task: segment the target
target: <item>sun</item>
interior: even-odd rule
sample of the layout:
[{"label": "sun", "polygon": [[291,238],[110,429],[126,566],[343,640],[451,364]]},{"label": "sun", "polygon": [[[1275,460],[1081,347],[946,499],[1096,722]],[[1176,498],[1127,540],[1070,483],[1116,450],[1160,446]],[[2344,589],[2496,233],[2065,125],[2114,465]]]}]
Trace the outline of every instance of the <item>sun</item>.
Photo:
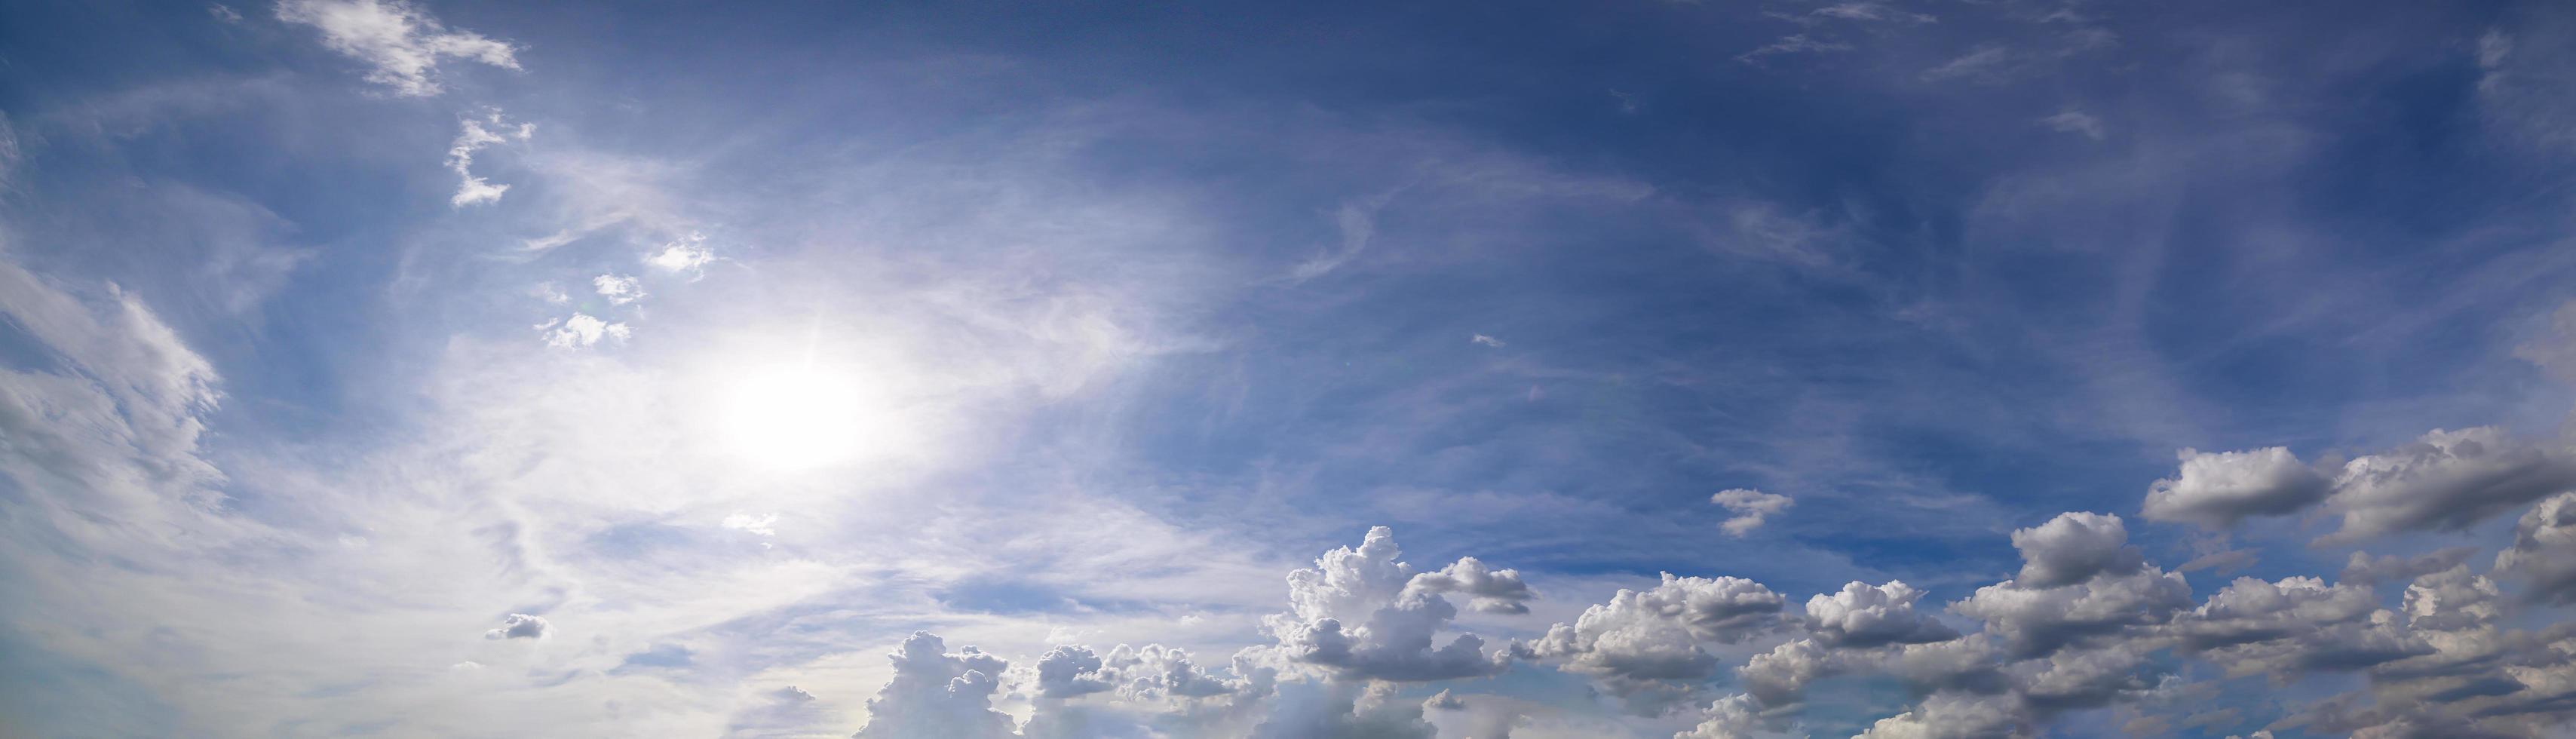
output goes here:
[{"label": "sun", "polygon": [[783,470],[803,470],[850,462],[887,441],[881,438],[882,413],[861,377],[824,371],[805,365],[774,367],[736,377],[722,408],[722,434],[732,453],[762,467]]}]

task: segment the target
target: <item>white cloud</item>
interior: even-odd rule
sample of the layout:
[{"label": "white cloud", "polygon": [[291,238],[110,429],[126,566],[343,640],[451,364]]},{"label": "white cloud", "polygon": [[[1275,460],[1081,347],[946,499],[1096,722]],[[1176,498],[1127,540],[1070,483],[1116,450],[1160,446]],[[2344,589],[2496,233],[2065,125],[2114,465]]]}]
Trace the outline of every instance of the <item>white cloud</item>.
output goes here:
[{"label": "white cloud", "polygon": [[701,234],[692,234],[686,237],[666,243],[662,249],[647,256],[644,260],[646,264],[668,272],[695,272],[713,260],[712,251],[705,246],[706,237]]},{"label": "white cloud", "polygon": [[633,277],[613,274],[604,274],[594,277],[593,284],[596,292],[614,304],[620,305],[630,303],[645,297],[640,281]]},{"label": "white cloud", "polygon": [[1588,607],[1573,624],[1554,624],[1543,637],[1511,646],[1520,658],[1550,661],[1600,680],[1607,689],[1643,712],[1654,713],[1672,701],[1689,696],[1689,690],[1668,690],[1662,681],[1693,681],[1713,676],[1720,664],[1703,644],[1737,644],[1778,629],[1786,599],[1759,583],[1739,578],[1683,578],[1666,573],[1658,586],[1642,591],[1620,589],[1606,602]]},{"label": "white cloud", "polygon": [[569,318],[549,321],[535,326],[547,346],[558,348],[580,348],[596,345],[604,339],[618,341],[623,341],[631,337],[631,329],[622,322],[608,322],[578,311]]},{"label": "white cloud", "polygon": [[2080,110],[2068,109],[2041,119],[2042,124],[2058,132],[2080,134],[2097,141],[2103,139],[2106,133],[2103,123],[2096,117]]},{"label": "white cloud", "polygon": [[1887,644],[1911,644],[1946,640],[1959,636],[1955,631],[1941,624],[1928,613],[1918,613],[1914,605],[1925,593],[1898,580],[1875,586],[1860,582],[1847,583],[1840,592],[1814,595],[1805,605],[1807,624],[1825,643],[1841,647],[1862,648]]},{"label": "white cloud", "polygon": [[2576,488],[2576,457],[2563,447],[2523,442],[2492,426],[2453,431],[2435,430],[2408,446],[2351,460],[2343,468],[2325,505],[2341,515],[2341,527],[2322,541],[2348,542],[2409,530],[2458,530],[2549,495]]},{"label": "white cloud", "polygon": [[474,153],[490,145],[514,139],[524,141],[533,135],[534,125],[523,123],[512,129],[505,124],[501,112],[496,109],[480,120],[469,118],[461,122],[462,130],[447,154],[446,165],[460,177],[459,190],[451,197],[451,204],[456,207],[480,203],[496,202],[511,187],[506,184],[492,184],[470,172]]},{"label": "white cloud", "polygon": [[229,24],[237,24],[243,22],[243,16],[233,8],[219,3],[207,5],[207,10],[210,16],[221,22]]},{"label": "white cloud", "polygon": [[325,47],[369,65],[365,80],[386,86],[399,96],[430,96],[443,92],[438,67],[443,59],[465,59],[507,69],[519,69],[512,46],[468,31],[451,31],[419,9],[401,0],[286,0],[278,5],[275,16],[285,22],[310,26],[322,32]]},{"label": "white cloud", "polygon": [[1472,334],[1470,339],[1471,343],[1482,345],[1494,348],[1500,348],[1506,345],[1503,341],[1492,336],[1480,334]]},{"label": "white cloud", "polygon": [[1413,586],[1417,572],[1397,558],[1401,552],[1387,527],[1372,527],[1360,548],[1337,548],[1317,559],[1314,567],[1289,573],[1290,612],[1264,618],[1263,629],[1277,640],[1279,653],[1292,662],[1326,668],[1341,678],[1423,682],[1500,673],[1508,663],[1504,654],[1485,655],[1481,637],[1465,632],[1435,646],[1435,636],[1456,617],[1456,609],[1434,589]]},{"label": "white cloud", "polygon": [[2124,575],[2135,571],[2144,563],[2140,553],[2128,545],[2124,523],[2115,515],[2080,512],[2063,513],[2038,527],[2016,530],[2010,535],[2013,546],[2020,551],[2025,562],[2015,582],[2026,588],[2043,588],[2080,583],[2103,573]]},{"label": "white cloud", "polygon": [[1737,514],[1721,524],[1722,530],[1730,536],[1742,537],[1763,525],[1768,517],[1783,512],[1795,504],[1790,496],[1762,492],[1749,489],[1729,489],[1712,495],[1711,502]]},{"label": "white cloud", "polygon": [[778,519],[778,515],[774,513],[756,515],[738,512],[727,515],[720,523],[722,528],[739,530],[765,537],[775,535],[774,526]]},{"label": "white cloud", "polygon": [[2216,530],[2232,527],[2246,517],[2286,515],[2322,500],[2333,487],[2328,478],[2301,462],[2284,447],[2275,447],[2237,452],[2205,453],[2186,448],[2177,453],[2181,463],[2177,478],[2160,479],[2151,486],[2142,511],[2148,520],[2196,523]]},{"label": "white cloud", "polygon": [[926,632],[916,632],[889,655],[895,675],[867,704],[870,722],[855,735],[859,739],[997,739],[1014,736],[1011,717],[992,709],[992,701],[1007,661],[967,646],[959,653],[946,653],[942,639]]}]

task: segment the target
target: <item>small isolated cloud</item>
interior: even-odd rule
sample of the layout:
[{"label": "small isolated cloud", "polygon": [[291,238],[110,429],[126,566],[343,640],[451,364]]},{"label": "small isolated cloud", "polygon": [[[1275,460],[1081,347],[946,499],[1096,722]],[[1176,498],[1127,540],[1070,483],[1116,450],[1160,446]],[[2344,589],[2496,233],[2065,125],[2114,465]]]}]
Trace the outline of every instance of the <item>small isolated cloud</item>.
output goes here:
[{"label": "small isolated cloud", "polygon": [[513,639],[541,639],[549,636],[552,630],[548,621],[540,616],[514,613],[506,616],[503,626],[485,632],[485,638],[490,640]]},{"label": "small isolated cloud", "polygon": [[1794,499],[1788,496],[1747,489],[1729,489],[1713,495],[1710,501],[1735,514],[1720,526],[1730,536],[1741,537],[1758,528],[1766,521],[1767,517],[1781,513],[1794,505]]},{"label": "small isolated cloud", "polygon": [[1998,46],[1984,46],[1925,71],[1921,77],[1927,81],[1940,81],[1956,79],[1966,79],[1991,82],[1998,80],[2014,57],[2008,49]]},{"label": "small isolated cloud", "polygon": [[723,519],[720,525],[724,528],[744,531],[761,536],[773,536],[775,532],[774,525],[779,517],[774,513],[758,515],[736,512]]},{"label": "small isolated cloud", "polygon": [[1494,348],[1500,348],[1506,346],[1505,342],[1492,336],[1481,334],[1472,334],[1470,339],[1471,343],[1482,345]]},{"label": "small isolated cloud", "polygon": [[694,233],[688,236],[668,243],[660,250],[645,257],[644,262],[648,265],[667,272],[695,272],[714,259],[711,250],[705,246],[706,236]]},{"label": "small isolated cloud", "polygon": [[610,274],[603,274],[594,278],[593,283],[596,292],[614,304],[620,305],[630,303],[645,297],[640,281],[630,276]]},{"label": "small isolated cloud", "polygon": [[2102,122],[2096,117],[2079,110],[2069,109],[2039,120],[2042,124],[2053,130],[2065,133],[2080,134],[2094,140],[2102,140],[2106,133]]},{"label": "small isolated cloud", "polygon": [[231,24],[242,23],[243,17],[239,12],[228,6],[219,3],[209,5],[207,9],[210,15],[220,22]]},{"label": "small isolated cloud", "polygon": [[496,202],[509,188],[507,184],[492,184],[470,172],[474,153],[490,145],[510,140],[526,141],[533,135],[534,125],[522,123],[513,129],[504,123],[501,111],[494,109],[481,120],[469,118],[462,122],[462,130],[448,152],[446,165],[461,178],[459,188],[450,201],[457,208],[478,203]]},{"label": "small isolated cloud", "polygon": [[542,335],[547,346],[559,348],[578,348],[592,346],[605,339],[623,341],[631,337],[631,329],[622,322],[610,322],[582,313],[576,313],[567,319],[550,320],[535,327]]},{"label": "small isolated cloud", "polygon": [[365,80],[391,88],[395,95],[413,97],[441,94],[438,65],[445,59],[465,59],[512,70],[519,69],[512,46],[468,31],[451,31],[416,7],[399,0],[287,0],[277,5],[276,16],[279,20],[320,30],[326,48],[369,65]]},{"label": "small isolated cloud", "polygon": [[1897,9],[1884,2],[1847,2],[1828,6],[1811,11],[1810,15],[1820,18],[1854,21],[1921,23],[1937,23],[1937,17],[1928,14]]},{"label": "small isolated cloud", "polygon": [[1847,43],[1817,40],[1804,33],[1786,36],[1772,43],[1749,51],[1736,57],[1739,62],[1760,65],[1766,57],[1791,54],[1845,52],[1855,48]]}]

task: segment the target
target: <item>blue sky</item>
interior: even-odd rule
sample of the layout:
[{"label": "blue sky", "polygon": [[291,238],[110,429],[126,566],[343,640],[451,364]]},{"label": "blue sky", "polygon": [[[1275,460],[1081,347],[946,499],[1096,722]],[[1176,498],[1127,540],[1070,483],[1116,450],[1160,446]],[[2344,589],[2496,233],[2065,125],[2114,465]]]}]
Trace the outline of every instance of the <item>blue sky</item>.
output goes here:
[{"label": "blue sky", "polygon": [[16,4],[0,15],[0,591],[0,733],[40,736],[447,735],[1527,737],[2565,736],[2576,707],[2576,444],[2576,254],[2568,215],[2576,160],[2576,15],[2552,3],[2134,4],[2064,0],[1424,4],[280,2]]}]

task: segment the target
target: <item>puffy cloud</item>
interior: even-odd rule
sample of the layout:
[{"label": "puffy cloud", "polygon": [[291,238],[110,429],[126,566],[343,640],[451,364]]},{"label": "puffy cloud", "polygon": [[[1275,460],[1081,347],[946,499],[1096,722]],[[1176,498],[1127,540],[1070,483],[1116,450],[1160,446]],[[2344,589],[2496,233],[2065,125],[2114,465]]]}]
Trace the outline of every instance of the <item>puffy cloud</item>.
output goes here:
[{"label": "puffy cloud", "polygon": [[1951,605],[1955,612],[1985,621],[1985,630],[2004,640],[2015,654],[2028,657],[2043,656],[2071,643],[2095,637],[2113,635],[2132,627],[2160,624],[2173,612],[2191,605],[2190,589],[2181,576],[2151,568],[2140,568],[2123,575],[2102,574],[2076,584],[2054,587],[2030,587],[2011,581],[1978,589],[1971,597]]},{"label": "puffy cloud", "polygon": [[495,185],[472,173],[471,167],[475,153],[491,145],[514,139],[524,141],[533,136],[534,124],[521,124],[514,129],[506,126],[501,112],[495,109],[481,119],[468,118],[462,121],[460,133],[447,153],[446,166],[460,177],[459,189],[451,198],[451,204],[456,207],[497,201],[510,187],[505,184]]},{"label": "puffy cloud", "polygon": [[1374,527],[1359,548],[1337,548],[1318,558],[1313,568],[1296,570],[1288,575],[1290,612],[1264,618],[1264,629],[1277,640],[1279,650],[1293,662],[1326,668],[1345,679],[1420,681],[1491,675],[1501,672],[1509,662],[1503,654],[1485,655],[1481,638],[1471,633],[1458,634],[1445,644],[1435,645],[1435,634],[1455,619],[1457,609],[1436,590],[1412,587],[1418,573],[1402,561],[1390,528]]},{"label": "puffy cloud", "polygon": [[1630,692],[1648,685],[1643,681],[1703,679],[1714,674],[1718,661],[1700,646],[1704,643],[1734,644],[1777,628],[1786,599],[1757,582],[1733,577],[1706,578],[1665,575],[1659,586],[1642,591],[1620,589],[1605,603],[1588,607],[1573,625],[1556,624],[1542,638],[1514,646],[1514,652],[1526,658],[1562,661],[1566,668],[1610,680],[1615,692]]},{"label": "puffy cloud", "polygon": [[593,284],[596,292],[614,304],[622,305],[643,298],[645,294],[639,280],[630,276],[610,274],[604,274],[594,277]]},{"label": "puffy cloud", "polygon": [[1059,646],[1042,655],[1037,662],[1037,685],[1040,696],[1052,698],[1067,698],[1111,690],[1114,686],[1099,675],[1105,663],[1089,649],[1077,646]]},{"label": "puffy cloud", "polygon": [[450,30],[424,12],[402,0],[284,0],[275,11],[281,21],[313,27],[322,33],[325,47],[369,65],[365,80],[388,87],[399,96],[430,96],[442,92],[438,66],[445,59],[465,59],[508,69],[519,69],[513,46],[469,31]]},{"label": "puffy cloud", "polygon": [[2342,470],[2326,506],[2341,514],[2341,528],[2321,541],[2347,542],[2408,530],[2458,530],[2543,497],[2576,488],[2576,458],[2567,449],[2521,442],[2494,426],[2453,431],[2434,430],[2407,447],[2352,459]]},{"label": "puffy cloud", "polygon": [[1536,596],[1514,569],[1493,570],[1474,557],[1464,557],[1442,570],[1418,574],[1408,585],[1410,589],[1434,593],[1458,593],[1472,597],[1470,607],[1475,610],[1494,613],[1521,614],[1529,612],[1525,603]]},{"label": "puffy cloud", "polygon": [[2271,582],[2253,578],[2240,578],[2211,596],[2205,603],[2175,619],[2172,628],[2188,645],[2204,649],[2314,634],[2325,627],[2361,620],[2377,609],[2377,597],[2367,585],[2329,584],[2315,577],[2293,577]]},{"label": "puffy cloud", "polygon": [[1421,704],[1426,714],[1452,714],[1455,718],[1443,719],[1443,735],[1453,734],[1474,739],[1508,739],[1524,717],[1506,707],[1497,706],[1490,700],[1471,701],[1444,689]]},{"label": "puffy cloud", "polygon": [[1758,706],[1750,695],[1732,695],[1718,699],[1702,712],[1702,721],[1690,730],[1676,734],[1676,739],[1751,739],[1765,724]]},{"label": "puffy cloud", "polygon": [[2346,565],[2339,575],[2340,581],[2369,584],[2383,582],[2409,580],[2456,566],[2478,551],[2478,547],[2461,546],[2446,548],[2414,557],[2403,557],[2392,555],[2373,555],[2357,551],[2349,555]]},{"label": "puffy cloud", "polygon": [[2513,544],[2496,556],[2493,570],[2521,578],[2527,583],[2531,598],[2559,604],[2576,603],[2576,493],[2564,493],[2542,500],[2518,520]]},{"label": "puffy cloud", "polygon": [[1977,696],[1942,693],[1929,697],[1912,710],[1876,722],[1855,739],[1985,739],[2032,736],[2036,733],[2008,696]]},{"label": "puffy cloud", "polygon": [[624,322],[609,322],[587,314],[577,312],[567,319],[551,320],[533,327],[542,334],[543,342],[548,346],[558,348],[580,348],[594,345],[605,339],[623,341],[631,337],[631,330]]},{"label": "puffy cloud", "polygon": [[2144,563],[2140,553],[2127,545],[2127,534],[2123,523],[2117,515],[2071,512],[2062,514],[2041,526],[2013,531],[2011,538],[2013,546],[2021,552],[2025,562],[2016,582],[2023,587],[2042,588],[2079,583],[2102,573],[2121,575],[2136,571]]},{"label": "puffy cloud", "polygon": [[541,639],[550,635],[553,629],[546,619],[534,615],[513,613],[505,617],[503,626],[485,632],[485,638],[490,640],[511,639]]},{"label": "puffy cloud", "polygon": [[1711,502],[1722,507],[1735,514],[1720,526],[1729,536],[1742,537],[1762,525],[1767,517],[1781,513],[1794,505],[1794,500],[1788,496],[1747,489],[1729,489],[1712,495]]},{"label": "puffy cloud", "polygon": [[1842,647],[1861,648],[1890,644],[1911,644],[1948,640],[1958,636],[1957,632],[1943,625],[1926,613],[1918,613],[1914,605],[1925,593],[1899,580],[1875,586],[1860,582],[1847,583],[1838,593],[1813,595],[1805,606],[1807,625],[1826,643]]},{"label": "puffy cloud", "polygon": [[705,244],[707,237],[695,233],[665,244],[661,249],[646,256],[643,260],[645,264],[667,272],[696,272],[714,259],[712,252]]},{"label": "puffy cloud", "polygon": [[1253,739],[1302,739],[1310,737],[1332,737],[1336,739],[1433,739],[1437,729],[1424,719],[1422,703],[1395,698],[1393,685],[1376,681],[1361,685],[1339,682],[1330,682],[1284,693],[1271,712],[1249,735]]},{"label": "puffy cloud", "polygon": [[990,703],[1008,662],[967,646],[957,653],[946,653],[943,640],[927,632],[915,632],[889,655],[896,674],[867,704],[870,722],[855,735],[859,739],[983,739],[1015,736],[1010,716],[993,710]]},{"label": "puffy cloud", "polygon": [[2332,488],[2332,482],[2281,446],[2247,451],[2207,453],[2185,448],[2179,452],[2180,470],[2176,478],[2158,480],[2150,487],[2142,512],[2148,520],[2193,523],[2215,529],[2231,528],[2246,517],[2290,514],[2322,500]]}]

